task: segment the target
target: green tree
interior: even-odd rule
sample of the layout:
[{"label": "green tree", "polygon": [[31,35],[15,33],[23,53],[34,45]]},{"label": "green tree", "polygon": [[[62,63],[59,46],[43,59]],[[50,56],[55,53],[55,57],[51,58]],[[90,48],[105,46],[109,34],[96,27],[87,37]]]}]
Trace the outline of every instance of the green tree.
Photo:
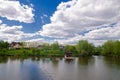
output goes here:
[{"label": "green tree", "polygon": [[114,42],[113,54],[116,55],[120,55],[120,40],[119,42],[118,40]]},{"label": "green tree", "polygon": [[53,54],[57,54],[61,53],[60,48],[58,42],[56,42],[50,45],[50,53]]},{"label": "green tree", "polygon": [[40,49],[40,53],[44,54],[42,55],[49,53],[50,47],[50,45],[46,43],[44,43]]},{"label": "green tree", "polygon": [[8,49],[9,45],[9,43],[8,42],[0,41],[0,49]]},{"label": "green tree", "polygon": [[101,46],[97,46],[96,48],[95,46],[95,50],[94,54],[97,55],[101,55],[103,50],[103,47]]},{"label": "green tree", "polygon": [[56,43],[51,44],[51,50],[59,50],[59,46],[58,42],[54,42]]},{"label": "green tree", "polygon": [[78,53],[77,52],[76,48],[74,47],[76,46],[70,45],[66,45],[65,48],[65,52],[70,52],[74,54]]},{"label": "green tree", "polygon": [[114,49],[114,41],[110,40],[108,40],[108,41],[104,43],[102,47],[103,47],[103,49],[102,54],[105,55],[110,55],[114,53],[113,51]]},{"label": "green tree", "polygon": [[85,55],[89,55],[93,54],[94,50],[94,45],[92,43],[88,43],[88,41],[86,40],[81,40],[77,43],[76,48],[77,52],[80,54]]}]

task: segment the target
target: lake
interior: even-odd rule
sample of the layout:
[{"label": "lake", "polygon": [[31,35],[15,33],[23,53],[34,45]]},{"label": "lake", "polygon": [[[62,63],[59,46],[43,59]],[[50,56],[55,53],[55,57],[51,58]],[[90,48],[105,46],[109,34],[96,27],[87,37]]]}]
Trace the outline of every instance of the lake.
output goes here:
[{"label": "lake", "polygon": [[47,58],[31,57],[27,58],[23,57],[22,58],[10,57],[0,57],[0,80],[119,80],[120,78],[120,59],[109,58],[101,56],[93,56],[91,57],[84,57],[76,58],[73,60],[66,60],[63,58]]}]

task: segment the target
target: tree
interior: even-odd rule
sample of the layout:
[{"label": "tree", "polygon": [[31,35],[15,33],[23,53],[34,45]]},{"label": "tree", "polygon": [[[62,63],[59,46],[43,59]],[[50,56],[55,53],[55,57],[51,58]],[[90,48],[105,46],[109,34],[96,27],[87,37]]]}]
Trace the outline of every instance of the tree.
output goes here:
[{"label": "tree", "polygon": [[56,42],[50,45],[50,53],[55,54],[62,53],[61,49],[60,51],[60,47],[58,43],[59,42]]},{"label": "tree", "polygon": [[65,48],[65,52],[70,52],[76,54],[77,52],[75,46],[71,45],[66,45]]},{"label": "tree", "polygon": [[0,49],[8,49],[9,45],[9,43],[8,42],[0,41]]},{"label": "tree", "polygon": [[94,54],[97,55],[101,55],[103,50],[103,47],[101,46],[97,46],[96,48],[95,46],[95,50]]},{"label": "tree", "polygon": [[59,50],[59,46],[58,42],[51,44],[51,50]]},{"label": "tree", "polygon": [[114,55],[120,55],[120,40],[119,42],[118,40],[114,42],[114,46],[113,51]]},{"label": "tree", "polygon": [[114,41],[110,40],[109,40],[103,44],[103,50],[102,54],[105,55],[109,55],[113,54],[114,46]]},{"label": "tree", "polygon": [[50,46],[49,44],[45,43],[44,43],[41,48],[42,51],[46,51],[49,50]]},{"label": "tree", "polygon": [[86,40],[81,40],[77,43],[76,48],[77,52],[83,55],[91,55],[93,53],[94,49],[94,45],[92,43],[88,43],[88,41]]}]

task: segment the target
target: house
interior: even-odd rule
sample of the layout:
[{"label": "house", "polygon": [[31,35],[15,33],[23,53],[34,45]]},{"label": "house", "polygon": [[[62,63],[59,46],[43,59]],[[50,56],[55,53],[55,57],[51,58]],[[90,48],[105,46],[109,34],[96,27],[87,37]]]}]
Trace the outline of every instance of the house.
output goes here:
[{"label": "house", "polygon": [[23,44],[20,42],[13,42],[9,44],[9,49],[18,49],[22,48]]},{"label": "house", "polygon": [[23,42],[25,43],[21,42],[13,42],[9,44],[9,49],[22,49],[20,48],[28,49],[35,48],[39,49],[43,46],[38,44],[39,43],[31,42]]}]

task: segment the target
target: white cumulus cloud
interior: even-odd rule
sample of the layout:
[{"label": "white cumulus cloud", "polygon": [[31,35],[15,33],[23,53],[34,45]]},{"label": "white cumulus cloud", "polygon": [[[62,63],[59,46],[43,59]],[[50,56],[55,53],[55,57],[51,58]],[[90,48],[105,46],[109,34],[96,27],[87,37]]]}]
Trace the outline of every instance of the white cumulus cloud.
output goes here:
[{"label": "white cumulus cloud", "polygon": [[9,42],[14,41],[20,41],[26,38],[29,38],[34,36],[36,34],[28,33],[24,33],[22,30],[23,27],[21,26],[9,26],[5,24],[1,23],[0,26],[0,40],[9,41]]},{"label": "white cumulus cloud", "polygon": [[24,5],[19,2],[20,1],[14,0],[0,0],[0,17],[4,17],[8,19],[9,20],[15,20],[21,22],[28,23],[32,23],[34,20],[33,8],[28,6],[29,5]]},{"label": "white cumulus cloud", "polygon": [[[81,39],[86,39],[92,42],[97,42],[101,43],[109,39],[120,39],[120,26],[118,25],[120,21],[120,4],[119,6],[120,0],[70,0],[72,1],[64,2],[60,3],[57,8],[57,9],[54,13],[52,17],[51,15],[50,21],[51,19],[51,23],[43,25],[43,27],[41,31],[40,32],[41,35],[46,37],[57,38],[64,38],[62,39],[57,39],[60,43],[64,42],[69,43],[73,43]],[[112,27],[109,26],[113,23],[115,23],[117,24]],[[107,25],[106,27],[104,26]]]}]

